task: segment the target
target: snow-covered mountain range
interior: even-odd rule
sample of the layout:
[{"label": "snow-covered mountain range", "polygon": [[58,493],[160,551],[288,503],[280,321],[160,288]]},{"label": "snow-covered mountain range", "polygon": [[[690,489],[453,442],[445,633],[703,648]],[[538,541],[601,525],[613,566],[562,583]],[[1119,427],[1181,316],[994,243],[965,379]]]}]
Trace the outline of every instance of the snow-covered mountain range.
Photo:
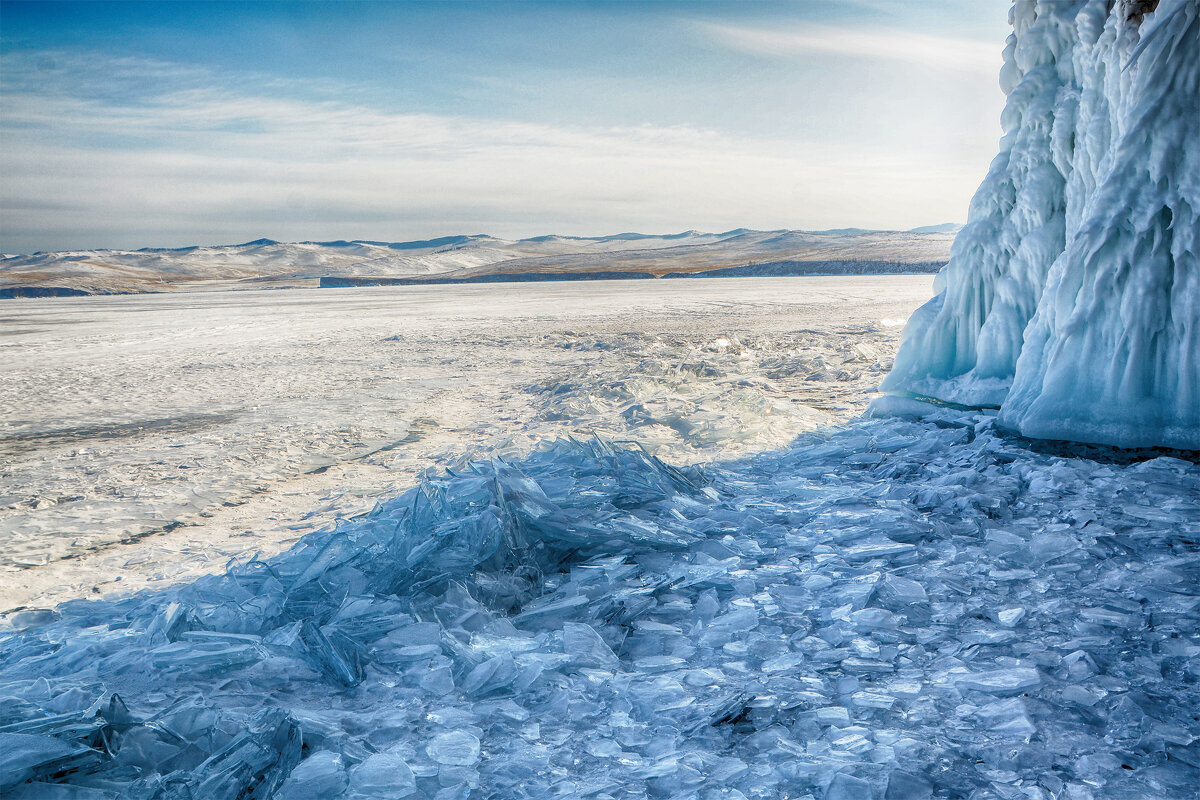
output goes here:
[{"label": "snow-covered mountain range", "polygon": [[134,292],[317,285],[323,279],[347,279],[351,281],[477,279],[488,276],[638,273],[655,276],[723,270],[767,274],[794,272],[934,271],[947,261],[955,229],[933,228],[904,232],[851,229],[815,232],[788,230],[764,231],[737,229],[719,233],[692,231],[669,235],[621,234],[597,237],[544,236],[512,241],[484,235],[467,235],[408,242],[342,241],[286,243],[263,239],[227,246],[198,246],[174,249],[106,250],[47,252],[0,257],[0,295],[129,293]]}]

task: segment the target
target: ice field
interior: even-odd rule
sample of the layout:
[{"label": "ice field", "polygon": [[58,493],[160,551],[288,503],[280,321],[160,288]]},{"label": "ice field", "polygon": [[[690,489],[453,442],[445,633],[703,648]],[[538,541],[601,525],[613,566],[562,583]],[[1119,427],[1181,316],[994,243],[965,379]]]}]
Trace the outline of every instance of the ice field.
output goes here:
[{"label": "ice field", "polygon": [[0,794],[6,800],[384,799],[799,800],[1193,800],[1200,798],[1200,321],[1197,302],[1200,7],[1190,0],[1016,0],[1001,83],[1008,96],[1001,147],[937,283],[916,276],[434,286],[13,301],[4,307],[0,501]]},{"label": "ice field", "polygon": [[[27,380],[65,360],[63,372],[111,407],[89,418],[84,398],[24,434],[43,450],[23,474],[62,480],[86,461],[50,430],[103,429],[86,443],[116,481],[109,509],[148,509],[165,519],[201,513],[185,490],[217,475],[257,479],[263,493],[172,531],[89,552],[67,536],[58,552],[79,557],[6,573],[6,587],[25,583],[28,600],[77,596],[59,608],[8,613],[0,650],[0,791],[15,798],[813,798],[817,800],[928,798],[1195,798],[1200,779],[1200,466],[1183,458],[1039,444],[998,431],[993,413],[943,410],[927,417],[857,417],[896,346],[896,322],[928,295],[927,278],[705,281],[656,294],[615,284],[496,287],[422,287],[420,303],[393,289],[23,303]],[[49,512],[81,533],[113,511],[73,500],[9,514],[10,521]],[[106,569],[124,573],[134,596],[88,600],[90,581]],[[225,394],[224,418],[173,429],[144,419],[185,418]],[[145,497],[135,490],[187,463],[178,496]],[[477,457],[431,470],[416,488],[402,491],[426,465],[468,451]],[[378,500],[373,512],[329,527],[330,515]],[[35,329],[73,319],[75,343]],[[55,594],[37,582],[82,571]],[[417,373],[447,381],[444,395],[414,380]],[[308,525],[321,526],[288,550],[270,555]],[[188,565],[174,578],[160,573],[173,559]],[[261,425],[290,446],[273,451]],[[154,414],[133,413],[155,396]],[[195,342],[201,324],[217,332]]]},{"label": "ice field", "polygon": [[0,611],[51,602],[222,569],[230,556],[270,551],[341,516],[352,516],[416,483],[422,470],[471,454],[527,452],[535,440],[595,432],[615,439],[632,438],[680,463],[784,444],[803,430],[858,414],[891,361],[904,317],[929,296],[930,277],[709,279],[680,283],[651,281],[274,291],[5,301],[0,349],[0,464]]}]

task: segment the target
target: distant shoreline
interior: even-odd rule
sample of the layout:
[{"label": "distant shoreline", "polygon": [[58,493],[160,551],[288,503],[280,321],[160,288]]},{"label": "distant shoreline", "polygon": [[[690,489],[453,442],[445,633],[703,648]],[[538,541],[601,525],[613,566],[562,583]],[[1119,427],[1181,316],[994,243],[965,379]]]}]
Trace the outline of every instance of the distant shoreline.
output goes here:
[{"label": "distant shoreline", "polygon": [[945,262],[930,262],[908,263],[852,260],[808,261],[786,260],[739,266],[696,271],[674,271],[658,274],[646,271],[537,272],[493,273],[461,277],[441,276],[419,277],[354,277],[328,276],[319,278],[319,288],[347,288],[369,286],[452,284],[609,280],[748,277],[796,277],[918,274],[933,274],[941,269]]},{"label": "distant shoreline", "polygon": [[592,239],[550,236],[514,241],[479,235],[402,243],[347,241],[283,243],[263,238],[238,245],[138,251],[68,251],[0,257],[0,298],[31,298],[259,289],[606,280],[639,280],[652,278],[926,274],[938,271],[950,258],[954,233],[875,232],[851,230],[836,232],[734,230],[716,234],[693,231],[663,236],[628,234]]},{"label": "distant shoreline", "polygon": [[0,287],[0,299],[39,299],[69,297],[130,296],[148,294],[175,294],[202,291],[244,291],[254,289],[357,288],[368,287],[545,282],[570,282],[650,279],[769,277],[819,277],[936,274],[946,262],[909,263],[848,261],[844,262],[816,262],[782,261],[692,272],[675,271],[662,274],[624,271],[600,271],[553,273],[543,272],[495,273],[462,277],[367,277],[321,276],[315,285],[285,284],[277,286],[262,286],[260,281],[248,281],[224,288],[203,288],[156,291],[88,291],[71,287],[45,286],[22,286]]}]

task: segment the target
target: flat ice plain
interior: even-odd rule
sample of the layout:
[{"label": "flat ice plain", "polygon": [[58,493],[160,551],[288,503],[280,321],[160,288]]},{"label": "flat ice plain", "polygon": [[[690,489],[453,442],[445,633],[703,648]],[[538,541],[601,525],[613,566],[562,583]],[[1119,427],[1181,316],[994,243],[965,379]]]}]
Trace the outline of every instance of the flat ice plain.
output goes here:
[{"label": "flat ice plain", "polygon": [[360,512],[414,484],[423,470],[465,456],[525,452],[536,441],[567,435],[635,439],[672,463],[704,461],[782,445],[801,432],[861,414],[870,390],[890,367],[904,319],[931,295],[931,275],[544,283],[139,295],[4,301],[0,309],[0,409],[0,611],[170,582],[223,568],[230,557],[276,552],[303,534]]}]

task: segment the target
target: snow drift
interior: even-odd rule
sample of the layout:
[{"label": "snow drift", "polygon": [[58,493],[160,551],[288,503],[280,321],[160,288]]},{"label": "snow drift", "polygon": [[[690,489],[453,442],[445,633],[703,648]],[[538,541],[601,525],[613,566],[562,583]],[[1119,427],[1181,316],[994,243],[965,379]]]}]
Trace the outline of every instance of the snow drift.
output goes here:
[{"label": "snow drift", "polygon": [[954,242],[951,260],[937,279],[937,296],[913,316],[885,391],[968,405],[999,407],[1001,423],[1028,436],[1134,447],[1161,446],[1200,450],[1200,144],[1200,5],[1191,0],[1081,0],[1018,0],[1011,13],[1014,30],[1006,49],[1000,84],[1007,94],[1001,149],[971,205],[969,222]]}]

